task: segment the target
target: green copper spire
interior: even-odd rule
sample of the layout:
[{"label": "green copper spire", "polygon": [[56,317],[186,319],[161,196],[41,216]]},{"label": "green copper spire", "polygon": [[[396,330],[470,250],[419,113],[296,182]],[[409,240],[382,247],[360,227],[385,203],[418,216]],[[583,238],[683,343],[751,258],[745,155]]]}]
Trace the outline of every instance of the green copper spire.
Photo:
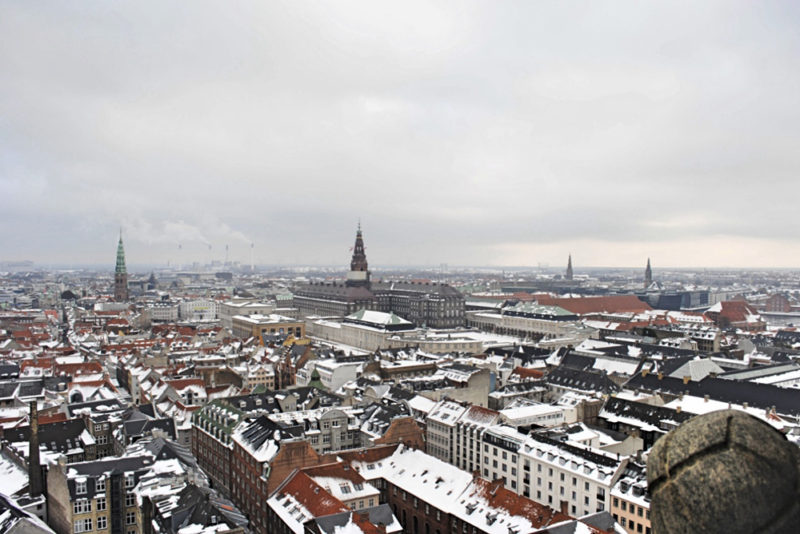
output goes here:
[{"label": "green copper spire", "polygon": [[123,245],[122,234],[120,229],[120,235],[117,252],[116,261],[116,267],[115,272],[119,274],[126,274],[125,257]]}]

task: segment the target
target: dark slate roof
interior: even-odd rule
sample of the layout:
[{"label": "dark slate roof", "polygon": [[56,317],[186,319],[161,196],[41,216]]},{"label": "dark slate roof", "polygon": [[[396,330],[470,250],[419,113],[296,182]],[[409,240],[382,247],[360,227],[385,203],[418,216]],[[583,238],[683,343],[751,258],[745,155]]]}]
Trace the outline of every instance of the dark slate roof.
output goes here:
[{"label": "dark slate roof", "polygon": [[580,446],[573,445],[551,438],[546,435],[547,429],[540,432],[532,432],[529,437],[535,441],[550,445],[554,445],[563,450],[594,463],[608,467],[616,467],[619,463],[619,461],[604,455],[593,452]]},{"label": "dark slate roof", "polygon": [[602,372],[583,370],[571,369],[563,367],[558,367],[543,378],[543,381],[552,385],[585,391],[606,393],[619,391],[620,387],[608,378],[606,374]]},{"label": "dark slate roof", "polygon": [[678,412],[675,410],[661,406],[654,406],[639,402],[615,397],[611,397],[605,403],[603,410],[617,415],[635,419],[656,427],[661,428],[662,421],[669,420],[681,423],[691,418],[695,415],[687,412]]},{"label": "dark slate roof", "polygon": [[72,403],[67,406],[68,416],[70,418],[76,417],[75,413],[79,410],[89,409],[93,415],[106,415],[111,412],[115,412],[125,410],[126,408],[125,404],[118,399],[108,399],[106,400],[99,400],[86,402]]},{"label": "dark slate roof", "polygon": [[[168,504],[168,514],[155,513],[156,520],[162,528],[162,532],[177,533],[180,529],[189,525],[200,525],[205,527],[217,524],[227,524],[229,528],[247,527],[248,522],[245,516],[237,509],[233,503],[223,498],[210,489],[190,484],[183,488],[177,496],[177,502]],[[159,501],[172,498],[168,496],[163,496],[156,500],[156,509]]]},{"label": "dark slate roof", "polygon": [[71,380],[71,376],[58,376],[56,377],[44,377],[42,380],[45,389],[52,391],[64,391],[67,387]]},{"label": "dark slate roof", "polygon": [[362,424],[367,424],[371,432],[384,432],[389,426],[394,418],[398,417],[411,416],[410,411],[406,404],[393,401],[389,399],[383,399],[379,402],[374,402],[365,407],[360,419]]},{"label": "dark slate roof", "polygon": [[268,440],[274,440],[275,432],[278,432],[281,440],[287,438],[293,437],[293,434],[287,432],[287,429],[279,425],[262,415],[248,424],[246,428],[241,433],[241,439],[250,445],[250,447],[257,450]]},{"label": "dark slate roof", "polygon": [[669,375],[696,357],[696,355],[689,355],[685,356],[674,357],[665,359],[658,362],[658,371],[662,372],[665,375]]},{"label": "dark slate roof", "polygon": [[596,512],[596,513],[581,517],[580,521],[598,529],[606,531],[614,531],[616,522],[610,512],[606,511]]},{"label": "dark slate roof", "polygon": [[0,383],[0,398],[11,398],[17,390],[18,383],[15,381],[4,381]]},{"label": "dark slate roof", "polygon": [[0,532],[12,532],[12,528],[16,532],[27,534],[52,533],[52,531],[40,520],[24,510],[12,499],[0,493]]},{"label": "dark slate roof", "polygon": [[279,406],[275,399],[275,392],[245,395],[236,396],[223,399],[224,402],[237,409],[247,412],[258,410],[267,410],[268,412],[281,411]]},{"label": "dark slate roof", "polygon": [[683,349],[675,347],[662,346],[656,344],[640,343],[638,345],[644,355],[649,356],[659,354],[669,357],[696,356],[697,352],[689,349]]},{"label": "dark slate roof", "polygon": [[656,374],[649,373],[645,376],[638,374],[633,376],[625,385],[628,389],[639,389],[655,392],[663,392],[678,395],[686,393],[693,396],[703,397],[708,394],[711,399],[740,405],[746,403],[750,406],[763,409],[769,409],[774,406],[777,413],[795,416],[800,415],[800,390],[750,382],[729,380],[721,378],[707,377],[700,381],[692,381],[685,383],[681,379],[665,376],[660,380]]},{"label": "dark slate roof", "polygon": [[386,397],[396,400],[403,400],[408,401],[417,396],[412,392],[406,389],[399,387],[393,384],[390,388]]},{"label": "dark slate roof", "polygon": [[123,434],[131,440],[141,437],[157,429],[164,431],[173,439],[176,435],[175,424],[173,418],[163,418],[155,419],[145,414],[137,408],[131,408],[123,414],[123,422],[121,426]]},{"label": "dark slate roof", "polygon": [[776,342],[795,343],[800,342],[800,331],[785,330],[781,330],[776,333],[775,338]]},{"label": "dark slate roof", "polygon": [[82,475],[87,476],[97,476],[106,473],[121,473],[139,471],[149,467],[153,463],[153,459],[147,456],[120,457],[112,457],[91,461],[82,462],[70,464],[68,468],[76,471],[78,476]]},{"label": "dark slate roof", "polygon": [[325,391],[312,387],[308,386],[278,391],[274,393],[292,394],[296,394],[298,398],[297,402],[298,408],[312,397],[318,401],[317,407],[341,406],[341,399],[340,397]]},{"label": "dark slate roof", "polygon": [[332,534],[336,531],[337,527],[345,527],[350,521],[351,513],[365,512],[369,514],[369,521],[376,526],[392,524],[394,516],[389,504],[383,504],[381,505],[364,509],[357,512],[344,512],[316,518],[310,521],[315,522],[322,534]]},{"label": "dark slate roof", "polygon": [[172,439],[176,438],[175,423],[172,418],[164,418],[160,419],[149,419],[142,425],[139,421],[126,423],[123,426],[123,431],[128,438],[133,438],[147,435],[156,429],[163,431]]},{"label": "dark slate roof", "polygon": [[20,369],[17,364],[13,363],[2,362],[0,365],[0,378],[15,378],[19,376]]},{"label": "dark slate roof", "polygon": [[33,381],[21,381],[17,383],[20,385],[18,395],[20,397],[33,397],[40,396],[44,394],[44,385],[42,380],[37,380]]},{"label": "dark slate roof", "polygon": [[432,391],[438,389],[445,389],[451,387],[450,383],[446,380],[438,378],[423,377],[413,380],[404,380],[399,386],[412,391]]},{"label": "dark slate roof", "polygon": [[157,460],[172,459],[176,459],[186,466],[199,470],[197,462],[190,449],[174,441],[158,437],[145,444],[144,448],[154,456]]},{"label": "dark slate roof", "polygon": [[570,352],[562,358],[560,365],[572,369],[585,370],[592,369],[597,358],[578,354],[574,352]]},{"label": "dark slate roof", "polygon": [[[81,434],[87,429],[83,419],[72,419],[72,420],[43,424],[39,426],[39,440],[40,446],[52,452],[65,453],[70,450],[77,449],[83,449],[83,445],[80,439]],[[30,437],[30,425],[9,429],[5,429],[3,435],[4,439],[12,443],[21,442],[28,442]]]}]

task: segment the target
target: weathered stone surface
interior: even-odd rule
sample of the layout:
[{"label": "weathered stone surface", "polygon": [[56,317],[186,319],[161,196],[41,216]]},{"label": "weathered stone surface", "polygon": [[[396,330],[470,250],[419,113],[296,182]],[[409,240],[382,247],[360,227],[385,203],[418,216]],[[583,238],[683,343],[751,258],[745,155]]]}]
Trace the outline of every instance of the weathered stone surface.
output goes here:
[{"label": "weathered stone surface", "polygon": [[651,503],[651,521],[654,534],[693,532],[715,533],[800,532],[800,449],[767,424],[740,411],[726,410],[695,417],[657,441],[648,458],[647,472]]}]

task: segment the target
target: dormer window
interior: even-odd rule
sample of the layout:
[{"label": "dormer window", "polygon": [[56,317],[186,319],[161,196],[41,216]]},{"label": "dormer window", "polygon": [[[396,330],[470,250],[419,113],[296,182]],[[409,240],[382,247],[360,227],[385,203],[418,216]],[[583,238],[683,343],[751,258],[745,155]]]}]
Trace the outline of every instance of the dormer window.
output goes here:
[{"label": "dormer window", "polygon": [[85,478],[84,480],[76,480],[75,485],[75,490],[76,494],[86,494],[87,492],[87,486]]}]

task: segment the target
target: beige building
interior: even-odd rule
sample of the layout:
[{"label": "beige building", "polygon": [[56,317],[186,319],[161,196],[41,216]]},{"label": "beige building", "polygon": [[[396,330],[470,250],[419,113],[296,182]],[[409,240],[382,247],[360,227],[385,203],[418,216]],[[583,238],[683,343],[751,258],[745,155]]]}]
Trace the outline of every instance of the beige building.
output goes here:
[{"label": "beige building", "polygon": [[275,373],[272,364],[264,363],[247,366],[247,375],[245,379],[245,384],[251,391],[257,387],[262,386],[267,389],[265,390],[271,391],[275,389]]},{"label": "beige building", "polygon": [[[141,456],[125,458],[111,458],[89,462],[76,463],[67,465],[64,457],[47,471],[47,500],[50,525],[57,534],[107,533],[113,531],[129,534],[141,534],[141,516],[134,489],[140,477],[149,470],[153,460],[149,457]],[[119,508],[112,515],[112,503],[118,503]]]},{"label": "beige building", "polygon": [[579,316],[557,306],[543,306],[528,302],[522,302],[517,305],[502,309],[498,312],[477,311],[467,312],[466,317],[467,325],[476,327],[485,331],[531,338],[550,337],[559,337],[572,333]]},{"label": "beige building", "polygon": [[611,504],[610,511],[615,520],[630,534],[651,534],[650,511],[650,498],[647,492],[647,484],[643,466],[631,462],[623,475],[611,490]]},{"label": "beige building", "polygon": [[258,302],[248,299],[236,299],[218,304],[216,312],[222,327],[232,331],[232,320],[235,315],[268,315],[274,313],[277,305],[273,302]]},{"label": "beige building", "polygon": [[370,310],[361,310],[339,321],[322,319],[311,320],[308,324],[308,334],[313,337],[370,351],[411,347],[415,347],[425,352],[440,354],[455,352],[480,353],[484,348],[483,340],[468,336],[468,332],[446,331],[428,332],[415,328],[412,323],[392,313],[387,313]]},{"label": "beige building", "polygon": [[286,317],[274,314],[268,315],[255,315],[245,316],[239,315],[232,317],[232,329],[233,335],[241,338],[245,338],[278,335],[291,335],[297,338],[301,338],[305,337],[305,323]]}]

